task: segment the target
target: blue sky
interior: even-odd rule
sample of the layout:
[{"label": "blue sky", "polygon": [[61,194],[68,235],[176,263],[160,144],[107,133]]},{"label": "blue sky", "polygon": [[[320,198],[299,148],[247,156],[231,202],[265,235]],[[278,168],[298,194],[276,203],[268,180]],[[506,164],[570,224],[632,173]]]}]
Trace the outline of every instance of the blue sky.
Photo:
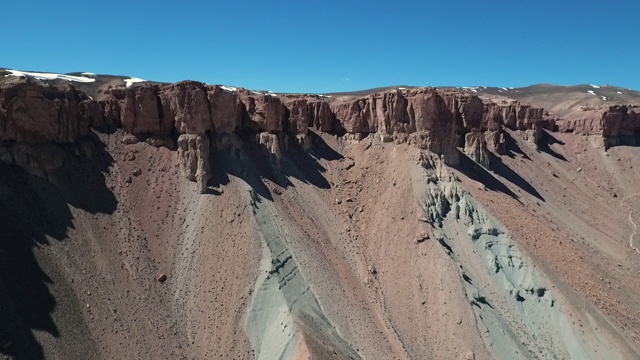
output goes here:
[{"label": "blue sky", "polygon": [[173,82],[186,79],[280,92],[324,92],[354,90],[390,85],[523,86],[538,83],[570,85],[583,83],[604,84],[640,89],[640,28],[637,17],[640,12],[640,1],[546,1],[393,1],[332,1],[184,1],[180,4],[175,1],[20,1],[5,1],[2,6],[0,66],[14,69],[59,72],[87,71],[96,73],[134,76],[149,80]]}]

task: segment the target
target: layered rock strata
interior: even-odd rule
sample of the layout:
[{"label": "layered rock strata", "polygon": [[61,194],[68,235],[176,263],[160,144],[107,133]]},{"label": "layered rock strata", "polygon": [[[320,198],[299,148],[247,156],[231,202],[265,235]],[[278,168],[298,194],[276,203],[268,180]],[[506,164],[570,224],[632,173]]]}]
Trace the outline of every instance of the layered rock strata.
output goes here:
[{"label": "layered rock strata", "polygon": [[558,122],[558,130],[565,132],[572,132],[583,135],[597,135],[603,137],[605,147],[609,147],[619,145],[640,145],[640,111],[638,106],[614,105],[603,111],[596,110],[590,111],[583,117],[579,118],[565,119]]},{"label": "layered rock strata", "polygon": [[[538,133],[544,128],[553,129],[555,122],[544,115],[544,110],[520,104],[503,105],[487,102],[469,93],[457,91],[442,91],[431,88],[402,89],[385,91],[358,98],[344,96],[335,98],[316,95],[279,95],[211,85],[193,81],[185,81],[173,84],[144,84],[139,86],[98,89],[92,98],[67,83],[50,84],[32,79],[15,79],[2,85],[0,99],[0,140],[6,143],[72,143],[91,133],[92,128],[115,127],[136,136],[178,137],[178,155],[185,161],[183,172],[188,179],[198,182],[203,192],[210,169],[202,163],[208,161],[209,134],[249,133],[277,159],[281,157],[292,138],[305,149],[311,145],[306,136],[309,128],[337,134],[353,134],[356,139],[374,133],[386,141],[407,142],[442,156],[447,165],[458,163],[458,146],[463,146],[466,153],[481,164],[488,166],[486,150],[502,152],[505,143],[500,133],[502,128]],[[610,114],[612,127],[617,118]]]}]

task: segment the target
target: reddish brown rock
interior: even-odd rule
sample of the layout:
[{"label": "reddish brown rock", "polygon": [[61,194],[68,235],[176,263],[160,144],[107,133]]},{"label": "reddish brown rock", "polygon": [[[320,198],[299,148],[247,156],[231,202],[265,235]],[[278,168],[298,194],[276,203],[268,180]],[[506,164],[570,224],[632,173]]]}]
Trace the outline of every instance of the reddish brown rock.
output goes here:
[{"label": "reddish brown rock", "polygon": [[459,111],[460,113],[464,128],[468,131],[473,130],[471,129],[484,130],[490,128],[496,128],[497,126],[495,119],[493,115],[492,111],[485,111],[485,105],[479,97],[459,95],[455,97],[461,98]]},{"label": "reddish brown rock", "polygon": [[240,101],[235,93],[231,91],[225,90],[218,86],[213,86],[208,89],[207,95],[209,102],[209,108],[213,129],[218,133],[231,133],[240,130],[242,127],[242,120],[245,109],[244,104]]},{"label": "reddish brown rock", "polygon": [[183,134],[178,139],[178,155],[181,172],[186,179],[197,183],[200,193],[205,193],[207,189],[207,182],[211,175],[209,157],[209,140],[206,135],[188,134]]},{"label": "reddish brown rock", "polygon": [[478,131],[473,131],[465,134],[465,142],[464,153],[475,162],[488,169],[489,167],[489,155],[487,149],[487,143],[484,134]]},{"label": "reddish brown rock", "polygon": [[487,145],[488,150],[497,154],[504,154],[505,150],[505,139],[503,134],[501,130],[497,130],[495,131],[487,131],[483,134],[485,134],[485,138]]},{"label": "reddish brown rock", "polygon": [[335,131],[334,126],[334,120],[335,116],[330,107],[329,103],[325,101],[314,99],[307,103],[308,110],[307,111],[309,115],[308,122],[308,126],[324,132],[330,132]]},{"label": "reddish brown rock", "polygon": [[630,109],[626,106],[611,106],[607,111],[603,113],[601,121],[602,125],[602,133],[604,137],[625,136],[633,136],[638,132],[640,132],[640,114],[635,113],[634,109]]},{"label": "reddish brown rock", "polygon": [[281,132],[283,129],[287,110],[278,97],[270,95],[257,94],[253,95],[242,94],[241,99],[245,107],[246,111],[243,117],[242,127],[246,130],[253,131]]},{"label": "reddish brown rock", "polygon": [[363,98],[361,99],[351,100],[335,104],[332,104],[332,108],[340,127],[340,129],[348,133],[368,133],[377,131],[371,124],[371,115],[368,98]]},{"label": "reddish brown rock", "polygon": [[503,113],[503,121],[506,127],[516,130],[527,130],[534,129],[537,123],[544,119],[544,109],[539,108],[535,108],[518,103],[515,105],[511,105],[506,107],[502,107]]},{"label": "reddish brown rock", "polygon": [[456,147],[458,140],[454,115],[442,96],[435,89],[428,88],[402,91],[398,90],[384,93],[378,93],[359,99],[342,99],[331,105],[339,127],[348,133],[360,134],[376,132],[380,134],[393,134],[398,141],[408,141],[415,144],[420,148],[427,149],[441,155],[445,155],[448,163],[457,163],[457,151]]},{"label": "reddish brown rock", "polygon": [[83,99],[83,95],[71,87],[60,89],[53,87],[43,89],[35,84],[27,83],[18,83],[13,87],[5,90],[1,99],[2,116],[0,120],[2,124],[2,140],[32,143],[42,143],[46,142],[65,143],[73,142],[76,138],[86,135],[90,132],[90,122],[81,114],[79,103]]},{"label": "reddish brown rock", "polygon": [[174,84],[166,85],[162,86],[159,96],[162,106],[163,116],[163,120],[162,124],[167,132],[173,125],[180,134],[203,134],[213,128],[210,111],[207,90],[202,83],[191,81],[184,81]]},{"label": "reddish brown rock", "polygon": [[285,99],[284,103],[287,109],[288,116],[286,116],[285,126],[285,130],[293,134],[306,134],[309,124],[314,122],[311,117],[312,115],[306,99],[295,98],[293,99]]},{"label": "reddish brown rock", "polygon": [[161,120],[159,111],[161,104],[157,94],[157,87],[149,85],[144,85],[126,89],[125,94],[125,98],[121,106],[121,122],[125,131],[134,134],[146,133],[153,134],[164,134],[170,132],[170,122],[164,123]]}]

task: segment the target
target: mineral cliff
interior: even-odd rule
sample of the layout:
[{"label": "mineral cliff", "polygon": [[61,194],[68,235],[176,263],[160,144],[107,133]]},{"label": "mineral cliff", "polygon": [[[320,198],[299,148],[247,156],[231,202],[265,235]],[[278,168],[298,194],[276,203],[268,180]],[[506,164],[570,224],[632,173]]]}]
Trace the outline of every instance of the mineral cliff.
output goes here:
[{"label": "mineral cliff", "polygon": [[[173,84],[128,81],[120,77],[77,74],[58,79],[13,71],[0,72],[0,354],[9,358],[160,358],[469,359],[638,358],[640,342],[640,261],[636,235],[640,196],[638,159],[640,131],[635,92],[615,100],[618,88],[602,89],[611,100],[598,100],[585,88],[397,88],[338,94],[282,94],[186,81]],[[575,102],[576,92],[585,93],[585,102]]]}]

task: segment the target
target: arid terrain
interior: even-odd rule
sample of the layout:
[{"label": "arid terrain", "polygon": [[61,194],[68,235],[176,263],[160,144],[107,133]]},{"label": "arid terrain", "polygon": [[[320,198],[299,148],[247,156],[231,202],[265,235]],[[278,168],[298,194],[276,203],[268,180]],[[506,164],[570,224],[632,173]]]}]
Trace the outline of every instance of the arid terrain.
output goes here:
[{"label": "arid terrain", "polygon": [[640,160],[640,92],[598,84],[574,86],[537,85],[524,88],[439,88],[393,87],[339,94],[283,94],[187,81],[169,85],[127,77],[77,73],[62,75],[0,69],[0,354],[9,359],[627,359],[640,359]]}]

